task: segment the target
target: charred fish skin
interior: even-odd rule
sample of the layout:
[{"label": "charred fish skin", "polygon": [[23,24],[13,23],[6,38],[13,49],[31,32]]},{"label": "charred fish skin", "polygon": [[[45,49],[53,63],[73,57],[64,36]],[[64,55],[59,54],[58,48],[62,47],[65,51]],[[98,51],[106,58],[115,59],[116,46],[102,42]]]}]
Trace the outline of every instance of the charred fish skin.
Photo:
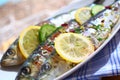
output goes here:
[{"label": "charred fish skin", "polygon": [[1,66],[4,67],[13,66],[22,64],[25,60],[19,49],[18,44],[18,38],[8,49],[3,56],[1,60]]}]

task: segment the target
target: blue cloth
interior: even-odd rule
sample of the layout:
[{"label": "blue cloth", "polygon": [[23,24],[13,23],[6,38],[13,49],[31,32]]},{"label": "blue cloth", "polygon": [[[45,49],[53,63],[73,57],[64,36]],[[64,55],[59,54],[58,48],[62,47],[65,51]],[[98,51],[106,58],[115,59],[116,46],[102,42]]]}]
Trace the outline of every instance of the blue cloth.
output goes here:
[{"label": "blue cloth", "polygon": [[101,78],[101,77],[105,76],[120,75],[120,29],[118,32],[110,42],[96,55],[89,61],[75,72],[71,74],[71,75],[64,79],[67,80],[100,80]]}]

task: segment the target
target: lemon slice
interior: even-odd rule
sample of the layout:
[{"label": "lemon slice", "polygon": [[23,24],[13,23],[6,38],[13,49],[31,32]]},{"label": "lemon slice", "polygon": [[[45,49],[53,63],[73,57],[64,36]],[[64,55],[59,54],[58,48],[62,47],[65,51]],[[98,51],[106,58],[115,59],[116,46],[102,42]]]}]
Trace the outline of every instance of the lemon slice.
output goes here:
[{"label": "lemon slice", "polygon": [[78,9],[75,14],[75,17],[76,21],[82,25],[84,23],[89,19],[90,19],[92,15],[91,14],[91,8],[87,7],[83,7],[83,8]]},{"label": "lemon slice", "polygon": [[61,34],[57,37],[55,39],[55,48],[57,52],[62,58],[66,60],[74,63],[78,63],[82,61],[90,54],[94,52],[94,47],[92,43],[89,39],[85,37],[80,34],[74,33],[64,33],[62,34]]},{"label": "lemon slice", "polygon": [[21,52],[26,59],[36,48],[36,46],[37,48],[40,42],[39,41],[39,32],[40,26],[31,26],[29,27],[24,30],[23,31],[20,35],[19,42],[19,47]]}]

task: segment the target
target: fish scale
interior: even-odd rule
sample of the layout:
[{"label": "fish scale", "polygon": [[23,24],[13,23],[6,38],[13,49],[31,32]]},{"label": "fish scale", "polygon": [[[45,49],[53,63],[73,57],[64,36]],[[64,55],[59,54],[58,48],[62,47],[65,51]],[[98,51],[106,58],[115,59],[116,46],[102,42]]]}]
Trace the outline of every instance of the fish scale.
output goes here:
[{"label": "fish scale", "polygon": [[[37,49],[33,52],[35,53],[34,56],[32,55],[26,60],[26,62],[24,58],[21,54],[21,51],[20,53],[17,43],[18,45],[18,38],[6,52],[4,56],[2,58],[1,63],[2,67],[9,66],[19,65],[21,64],[25,61],[25,63],[23,65],[19,72],[23,74],[18,74],[18,76],[16,79],[16,80],[20,80],[19,79],[18,77],[21,76],[21,79],[34,79],[32,80],[39,79],[47,79],[52,80],[58,76],[66,72],[75,66],[76,64],[71,63],[67,62],[61,58],[55,52],[48,54],[48,52],[52,50],[49,46],[48,50],[44,50],[41,54],[37,55],[38,51],[42,49]],[[101,22],[99,18],[97,17],[105,17],[102,15],[102,11],[99,15],[100,16],[94,16],[96,17],[92,18],[87,22],[82,26],[84,26],[84,30],[79,29],[81,28],[76,28],[80,26],[74,19],[73,15],[69,21],[68,19],[64,18],[63,19],[67,19],[62,22],[58,22],[56,21],[62,21],[57,19],[59,18],[58,17],[64,17],[67,15],[72,15],[74,14],[75,11],[72,12],[67,14],[66,14],[63,16],[62,16],[63,14],[62,14],[58,16],[53,18],[46,21],[44,22],[46,23],[53,24],[61,23],[58,25],[64,24],[65,29],[59,31],[63,31],[60,33],[67,32],[74,32],[81,33],[86,36],[91,38],[95,46],[96,43],[96,50],[98,45],[98,48],[105,40],[100,41],[95,37],[99,36],[95,34],[105,33],[104,32],[104,31],[97,33],[94,32],[99,32],[93,27],[98,25],[97,24],[97,23],[94,24],[91,22],[97,19],[98,19],[99,22]],[[113,9],[112,7],[113,12],[115,12],[115,15],[118,15],[118,17],[113,17],[112,20],[113,25],[111,26],[109,32],[108,32],[104,34],[110,33],[112,29],[116,23],[118,19],[120,14],[117,13],[120,12],[119,5],[120,7],[119,1],[114,4],[113,5]],[[33,60],[29,58],[34,57],[34,60]],[[41,23],[42,24],[38,24],[39,26],[45,23]],[[104,37],[106,38],[110,35],[108,35]],[[46,71],[46,73],[44,69],[48,69]],[[85,35],[88,33],[89,33],[89,35]],[[116,9],[117,7],[119,9],[117,10]],[[111,9],[106,9],[109,10],[111,11]],[[43,46],[44,46],[44,44],[40,45]],[[53,46],[53,45],[51,47],[55,48]],[[106,11],[105,9],[103,12]],[[28,74],[32,73],[31,74],[31,75]],[[107,26],[102,26],[105,27]],[[34,63],[35,65],[32,64]],[[62,19],[60,18],[58,19]],[[55,20],[53,21],[51,20]],[[67,25],[67,29],[66,27]],[[64,66],[64,70],[63,68]],[[40,73],[39,71],[40,69]],[[111,21],[110,22],[111,24]],[[99,30],[100,32],[100,29]],[[14,54],[16,55],[13,55]],[[36,57],[37,56],[39,57]],[[31,69],[32,68],[34,69]],[[40,78],[37,78],[38,77]]]},{"label": "fish scale", "polygon": [[[33,53],[30,57],[31,58],[27,59],[27,62],[26,60],[25,65],[22,65],[25,67],[21,68],[21,72],[20,70],[19,75],[22,75],[18,77],[17,76],[16,80],[21,80],[19,79],[27,78],[31,77],[36,79],[37,74],[38,75],[40,69],[40,75],[39,76],[43,75],[43,71],[44,72],[46,71],[41,70],[41,66],[44,66],[46,64],[43,64],[47,62],[48,63],[47,61],[50,61],[48,59],[53,56],[54,56],[56,52],[53,45],[55,44],[50,45],[52,44],[49,43],[54,43],[55,36],[56,37],[63,32],[61,32],[61,29],[66,29],[63,27],[61,27],[57,29],[54,33],[55,34],[53,34],[47,39],[45,43],[41,43],[41,44]],[[34,71],[34,69],[35,68],[37,68],[36,74],[33,75],[31,72],[31,75],[30,73],[28,77],[28,75],[24,76],[24,74],[28,72],[23,73],[25,72],[23,71],[27,71],[25,70],[27,65],[27,69],[29,66],[29,69],[32,65],[33,66],[34,64],[34,68],[33,67],[30,71]],[[48,49],[51,48],[51,50]],[[43,53],[46,52],[45,54]]]},{"label": "fish scale", "polygon": [[[18,39],[19,41],[19,37],[14,41],[16,42],[14,45],[14,43],[10,45],[10,46],[6,52],[4,54],[1,60],[1,66],[4,67],[14,66],[21,65],[25,60],[25,59],[20,50],[19,51],[18,41],[19,43]],[[60,26],[61,24],[66,22],[70,20],[74,20],[74,14],[76,10],[72,10],[72,11],[65,13],[63,13],[59,15],[53,17],[46,20],[41,23],[37,24],[37,26],[40,26],[47,23],[48,24],[53,24],[58,25],[56,27]],[[93,6],[93,5],[102,3],[105,1],[100,0],[96,0],[91,4],[87,6]],[[69,30],[70,29],[72,33],[73,32],[75,31],[73,29],[74,25],[73,27],[72,25],[71,30],[70,27],[68,30],[65,31],[69,32]],[[68,17],[70,18],[66,18],[66,16]],[[60,16],[62,17],[59,17]],[[15,55],[12,55],[13,54]]]},{"label": "fish scale", "polygon": [[[39,48],[34,51],[31,55],[25,62],[21,68],[16,78],[16,80],[22,80],[30,78],[30,79],[35,80],[52,80],[69,70],[75,66],[77,64],[73,64],[75,65],[71,67],[70,66],[72,63],[69,62],[68,64],[65,60],[65,65],[61,64],[62,66],[62,68],[67,65],[71,68],[68,69],[59,71],[60,70],[56,71],[59,73],[53,74],[56,76],[53,76],[52,72],[54,73],[56,72],[55,69],[60,66],[58,66],[58,62],[63,61],[64,61],[63,59],[59,60],[59,58],[57,64],[56,68],[53,68],[54,64],[56,64],[54,61],[53,57],[55,57],[57,55],[53,45],[55,44],[48,44],[51,43],[49,42],[54,43],[55,36],[56,38],[59,34],[64,33],[64,31],[62,32],[61,30],[65,30],[65,32],[71,32],[68,29],[70,26],[67,28],[63,27],[59,28],[53,33],[51,35],[46,41],[46,42],[40,45]],[[79,33],[80,33],[86,36],[86,35],[85,34],[86,30],[89,29],[87,30],[91,29],[91,28],[96,30],[96,33],[95,34],[91,33],[88,35],[87,36],[88,37],[91,39],[97,50],[98,46],[99,46],[104,42],[109,35],[107,35],[111,32],[112,28],[113,27],[114,27],[118,20],[120,16],[119,11],[120,6],[120,2],[119,1],[114,4],[113,4],[111,9],[106,9],[93,18],[92,17],[89,21],[82,25],[83,26],[85,26],[83,30],[82,28],[82,33],[80,28],[75,28],[75,27],[73,28],[74,30],[77,29]],[[107,28],[103,25],[102,18],[99,17],[107,17],[105,18],[109,20],[107,21],[111,21],[109,17],[111,16],[113,18],[112,21],[115,24],[107,24],[109,25],[108,28],[110,27],[109,31],[107,31],[104,36],[105,39],[100,41],[99,39],[98,41],[96,34],[97,34],[99,30],[101,32],[99,33],[105,32],[104,29],[106,29]],[[109,10],[111,10],[113,15],[107,16],[103,15]],[[95,25],[93,23],[94,21],[95,23],[97,19],[101,20],[97,22],[100,23],[96,25],[96,27],[98,27],[97,31],[94,27],[95,27]],[[46,50],[48,51],[44,54],[47,54],[47,57],[43,55],[45,49]],[[28,72],[24,73],[24,71],[31,71],[32,72]],[[37,71],[34,72],[34,69],[37,68]],[[51,48],[51,51],[47,50],[50,48]],[[115,8],[118,8],[118,10],[115,10]],[[118,16],[117,17],[115,16],[114,15],[114,14]],[[103,36],[102,34],[100,37]],[[103,30],[101,30],[102,27]],[[34,75],[31,74],[35,73],[34,74]],[[33,64],[36,63],[38,64]],[[35,67],[30,67],[33,66]],[[46,47],[47,45],[47,49]],[[37,60],[36,58],[37,56]],[[98,16],[99,15],[101,16]],[[67,30],[69,31],[66,31]],[[44,58],[41,58],[42,57]],[[29,70],[28,69],[29,67]]]}]

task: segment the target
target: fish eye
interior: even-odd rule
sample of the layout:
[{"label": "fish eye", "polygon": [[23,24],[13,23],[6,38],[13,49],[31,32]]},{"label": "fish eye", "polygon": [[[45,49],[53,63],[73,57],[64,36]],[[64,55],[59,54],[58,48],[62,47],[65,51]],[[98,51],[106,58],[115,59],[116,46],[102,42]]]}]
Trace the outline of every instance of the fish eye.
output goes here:
[{"label": "fish eye", "polygon": [[48,63],[43,64],[43,66],[41,68],[41,72],[43,73],[47,71],[50,71],[51,67],[52,68],[51,64],[47,62]]},{"label": "fish eye", "polygon": [[47,62],[45,65],[46,70],[50,70],[52,67],[50,64],[50,63]]},{"label": "fish eye", "polygon": [[13,55],[15,55],[15,51],[12,49],[8,49],[7,51],[7,55],[15,56]]},{"label": "fish eye", "polygon": [[21,70],[21,74],[23,75],[27,75],[31,73],[31,71],[30,67],[26,66],[27,67],[23,67]]}]

